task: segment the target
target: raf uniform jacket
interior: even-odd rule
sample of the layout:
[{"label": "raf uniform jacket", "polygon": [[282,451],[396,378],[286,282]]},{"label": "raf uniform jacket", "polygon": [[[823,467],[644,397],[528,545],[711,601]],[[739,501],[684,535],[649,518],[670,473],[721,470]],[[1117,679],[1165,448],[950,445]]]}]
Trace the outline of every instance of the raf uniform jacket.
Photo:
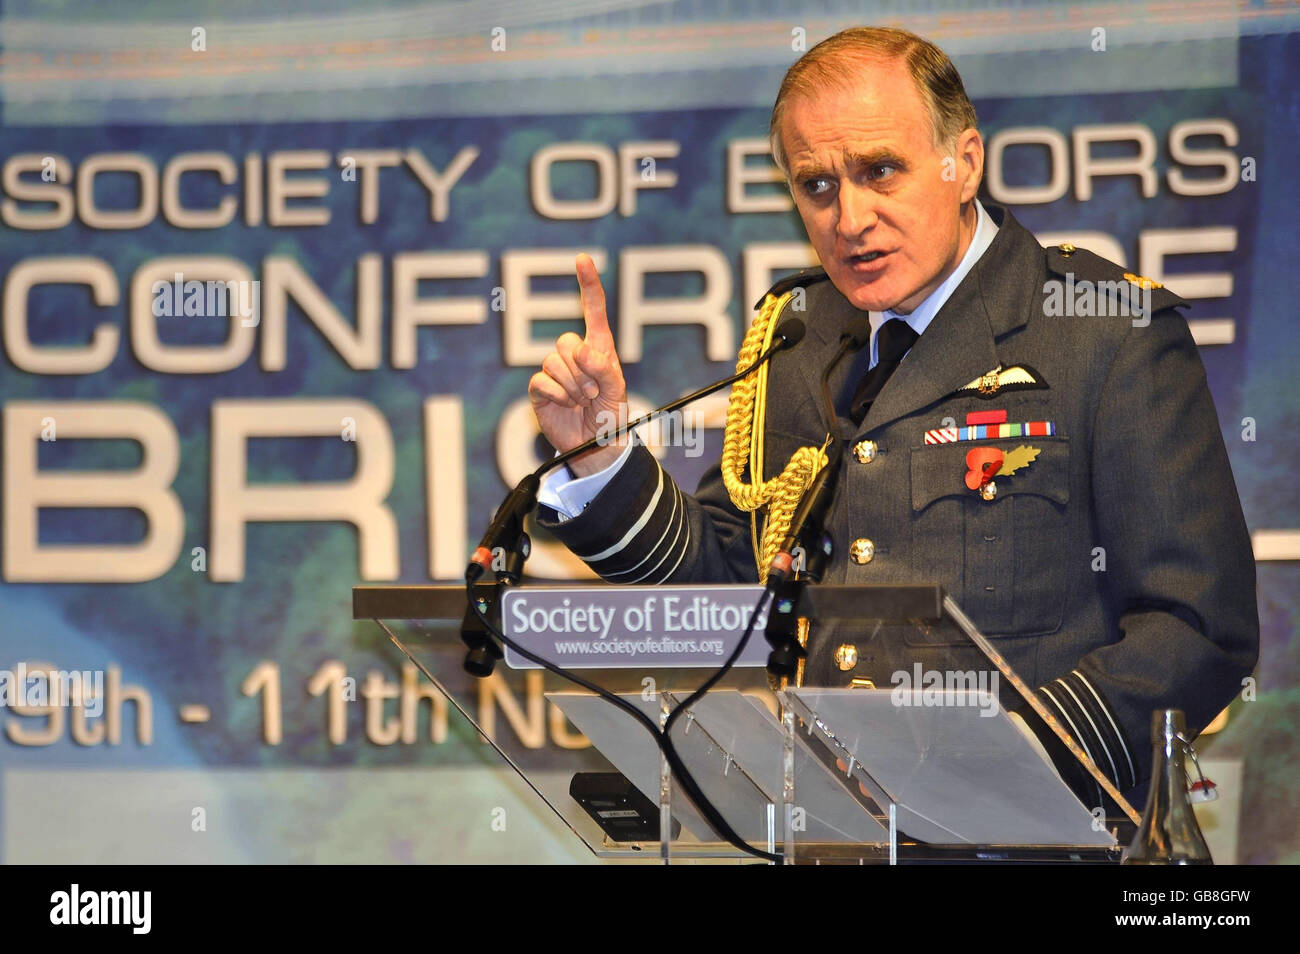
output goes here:
[{"label": "raf uniform jacket", "polygon": [[[833,583],[940,582],[1128,799],[1140,803],[1151,769],[1150,723],[1153,709],[1181,708],[1192,734],[1200,731],[1229,703],[1258,659],[1258,624],[1253,553],[1205,374],[1177,296],[1160,287],[1145,292],[1112,263],[1070,245],[1045,250],[1005,209],[985,203],[999,229],[991,245],[947,300],[857,426],[845,416],[856,384],[867,368],[870,348],[843,362],[831,381],[850,440],[828,524],[837,552],[823,579]],[[541,523],[610,582],[756,582],[750,515],[731,504],[717,466],[707,473],[694,495],[684,493],[644,447],[637,446],[620,471],[579,516],[565,521],[544,507]],[[805,286],[807,336],[799,346],[774,358],[769,375],[764,457],[767,480],[777,475],[795,449],[824,441],[819,378],[855,310],[818,269],[779,282],[774,291]],[[855,676],[885,687],[892,672],[951,665],[957,638],[904,625],[852,632],[833,622],[812,625],[804,685],[845,685]],[[927,430],[965,425],[968,412],[1005,410],[1007,422],[1051,421],[1052,436],[926,443]],[[1011,451],[1021,444],[1039,449],[1037,458],[1010,476],[996,477],[992,500],[966,486],[966,453],[979,445]],[[847,670],[834,657],[847,638],[856,640],[857,663]],[[1029,722],[1057,757],[1064,751],[1035,716]],[[970,385],[996,368],[1025,370],[986,381],[985,394]]]}]

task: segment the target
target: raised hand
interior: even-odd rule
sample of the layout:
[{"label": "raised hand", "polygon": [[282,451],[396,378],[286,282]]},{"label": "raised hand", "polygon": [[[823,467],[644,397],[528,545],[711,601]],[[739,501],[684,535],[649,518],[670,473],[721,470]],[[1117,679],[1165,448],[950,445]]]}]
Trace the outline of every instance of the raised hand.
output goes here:
[{"label": "raised hand", "polygon": [[[585,327],[584,337],[568,332],[556,340],[556,349],[543,362],[541,370],[529,380],[529,396],[542,433],[558,451],[564,452],[612,428],[626,418],[626,386],[609,325],[604,292],[594,263],[588,255],[580,254],[575,263],[580,288]],[[623,438],[575,458],[568,466],[578,476],[585,476],[603,469],[617,460],[627,440]]]}]

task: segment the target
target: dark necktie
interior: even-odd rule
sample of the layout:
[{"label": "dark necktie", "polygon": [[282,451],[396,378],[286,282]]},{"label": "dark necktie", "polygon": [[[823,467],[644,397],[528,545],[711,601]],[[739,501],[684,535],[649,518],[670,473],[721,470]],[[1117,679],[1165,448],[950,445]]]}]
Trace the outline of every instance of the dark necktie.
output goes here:
[{"label": "dark necktie", "polygon": [[850,414],[854,423],[860,425],[865,418],[872,404],[902,360],[918,338],[918,334],[905,320],[894,318],[883,323],[877,333],[877,344],[878,362],[862,378],[854,395],[850,408]]}]

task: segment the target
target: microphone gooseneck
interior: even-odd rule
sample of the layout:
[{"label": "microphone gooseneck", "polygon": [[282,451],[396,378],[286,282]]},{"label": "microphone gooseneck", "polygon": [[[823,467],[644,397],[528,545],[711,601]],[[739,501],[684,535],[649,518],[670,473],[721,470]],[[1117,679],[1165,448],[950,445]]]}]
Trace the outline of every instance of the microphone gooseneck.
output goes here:
[{"label": "microphone gooseneck", "polygon": [[[845,356],[861,349],[870,339],[871,330],[868,319],[860,315],[855,317],[841,337],[839,348],[821,374],[822,416],[827,433],[826,450],[828,463],[818,471],[801,499],[779,550],[769,565],[764,595],[771,594],[773,598],[764,636],[772,649],[767,661],[767,673],[777,679],[794,678],[807,649],[799,642],[799,603],[805,583],[818,581],[833,552],[833,542],[825,526],[838,482],[844,446],[829,384],[830,376]],[[794,556],[802,549],[806,558],[801,566]]]}]

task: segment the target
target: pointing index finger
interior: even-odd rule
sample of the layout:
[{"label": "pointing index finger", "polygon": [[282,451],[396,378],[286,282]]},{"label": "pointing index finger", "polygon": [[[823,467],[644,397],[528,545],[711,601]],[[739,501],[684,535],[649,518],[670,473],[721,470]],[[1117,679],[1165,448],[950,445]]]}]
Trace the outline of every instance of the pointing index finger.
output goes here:
[{"label": "pointing index finger", "polygon": [[582,307],[586,327],[585,340],[592,345],[604,351],[613,351],[613,337],[609,325],[606,307],[606,298],[594,263],[590,256],[584,253],[578,255],[575,263],[577,276],[580,287]]}]

